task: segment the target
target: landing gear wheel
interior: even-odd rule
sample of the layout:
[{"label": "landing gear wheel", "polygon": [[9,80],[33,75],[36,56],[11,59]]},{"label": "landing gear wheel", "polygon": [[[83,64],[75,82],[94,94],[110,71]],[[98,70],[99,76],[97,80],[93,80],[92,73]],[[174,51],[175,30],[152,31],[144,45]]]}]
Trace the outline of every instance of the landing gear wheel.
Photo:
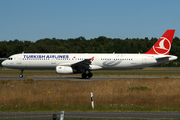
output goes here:
[{"label": "landing gear wheel", "polygon": [[24,76],[21,74],[18,76],[21,78]]},{"label": "landing gear wheel", "polygon": [[90,78],[94,75],[90,72],[87,74],[88,78]]},{"label": "landing gear wheel", "polygon": [[87,78],[87,74],[86,73],[82,73],[82,75],[81,75],[83,79],[86,79]]},{"label": "landing gear wheel", "polygon": [[25,70],[21,69],[21,72],[19,76],[21,79],[23,76],[23,71]]}]

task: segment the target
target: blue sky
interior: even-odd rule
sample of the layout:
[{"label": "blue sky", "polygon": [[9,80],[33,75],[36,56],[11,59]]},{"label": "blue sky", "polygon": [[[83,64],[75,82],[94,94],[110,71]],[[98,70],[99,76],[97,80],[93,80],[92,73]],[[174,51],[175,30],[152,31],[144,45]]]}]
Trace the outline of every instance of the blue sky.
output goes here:
[{"label": "blue sky", "polygon": [[100,36],[103,36],[111,38],[119,38],[123,39],[128,38],[143,38],[147,37],[150,38],[154,37],[158,38],[168,29],[176,29],[175,36],[180,37],[180,0],[0,0],[0,41],[7,41],[16,39],[24,41],[24,40],[33,41],[46,38],[56,38],[61,39],[76,38],[82,36],[87,39],[96,38]]}]

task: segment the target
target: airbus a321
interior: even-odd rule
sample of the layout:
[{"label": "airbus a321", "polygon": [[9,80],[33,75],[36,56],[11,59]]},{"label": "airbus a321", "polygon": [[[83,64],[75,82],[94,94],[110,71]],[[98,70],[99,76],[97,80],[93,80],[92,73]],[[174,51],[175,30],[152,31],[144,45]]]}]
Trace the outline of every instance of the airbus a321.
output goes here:
[{"label": "airbus a321", "polygon": [[148,52],[141,54],[124,54],[120,53],[118,54],[114,53],[110,54],[104,53],[105,54],[97,53],[86,54],[72,53],[26,53],[16,54],[11,56],[6,60],[2,61],[2,66],[9,68],[16,69],[20,69],[21,71],[20,75],[19,76],[21,79],[23,76],[23,70],[28,69],[51,69],[56,70],[57,75],[58,74],[69,74],[82,73],[82,78],[90,78],[94,75],[90,71],[97,70],[118,70],[137,69],[160,64],[175,60],[177,59],[177,56],[169,55],[173,38],[175,31],[170,29],[165,32],[162,36],[153,46]]}]

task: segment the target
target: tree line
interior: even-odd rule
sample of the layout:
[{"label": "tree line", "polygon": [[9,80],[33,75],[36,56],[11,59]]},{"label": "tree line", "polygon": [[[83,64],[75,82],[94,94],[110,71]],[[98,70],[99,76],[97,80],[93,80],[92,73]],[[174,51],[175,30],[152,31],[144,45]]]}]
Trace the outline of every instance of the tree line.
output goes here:
[{"label": "tree line", "polygon": [[[156,42],[158,40],[157,38],[153,38],[149,39],[147,37],[143,39],[135,38],[129,39],[131,38],[122,39],[118,38],[114,38],[114,39],[101,36],[97,38],[86,40],[84,37],[80,36],[82,37],[66,39],[46,38],[35,41],[37,42],[27,41],[23,41],[15,39],[16,40],[2,41],[0,43],[0,58],[6,58],[13,54],[22,53],[22,52],[29,53],[114,53],[112,52],[119,53],[144,53],[148,51]],[[180,39],[177,37],[175,37],[172,44],[170,54],[178,56],[179,59],[180,57]],[[173,67],[176,66],[180,66],[180,61],[176,60],[167,64],[161,65],[158,66],[164,66],[168,67],[169,66]]]}]

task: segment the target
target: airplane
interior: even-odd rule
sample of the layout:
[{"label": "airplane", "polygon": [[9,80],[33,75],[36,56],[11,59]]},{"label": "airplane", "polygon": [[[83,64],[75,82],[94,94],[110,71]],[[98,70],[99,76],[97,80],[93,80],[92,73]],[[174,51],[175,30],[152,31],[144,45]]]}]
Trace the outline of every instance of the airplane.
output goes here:
[{"label": "airplane", "polygon": [[175,60],[179,57],[173,55],[169,55],[173,38],[175,31],[174,29],[170,29],[166,31],[152,47],[148,52],[141,54],[136,54],[118,53],[120,54],[112,53],[102,53],[104,54],[98,53],[45,53],[26,53],[16,54],[11,56],[6,60],[2,61],[2,66],[5,67],[15,69],[20,69],[21,71],[20,75],[19,76],[21,79],[23,76],[23,71],[27,69],[51,69],[56,70],[57,75],[58,74],[67,74],[82,73],[82,78],[90,78],[94,75],[90,71],[97,70],[120,70],[139,69],[164,63]]}]

